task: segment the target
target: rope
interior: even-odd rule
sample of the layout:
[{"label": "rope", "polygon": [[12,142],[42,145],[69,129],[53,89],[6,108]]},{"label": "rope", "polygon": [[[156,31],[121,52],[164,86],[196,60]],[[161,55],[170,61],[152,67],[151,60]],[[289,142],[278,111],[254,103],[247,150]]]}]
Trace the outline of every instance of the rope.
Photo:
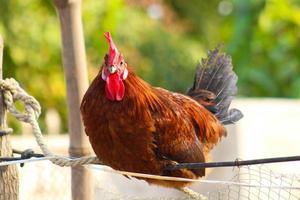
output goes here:
[{"label": "rope", "polygon": [[[4,100],[5,105],[10,113],[19,120],[23,122],[28,123],[32,126],[33,133],[36,140],[45,157],[51,157],[50,161],[55,164],[61,166],[70,166],[72,167],[87,164],[99,162],[96,156],[87,156],[79,158],[73,159],[62,156],[55,155],[52,153],[44,142],[44,139],[37,121],[38,118],[41,113],[41,108],[38,102],[35,98],[31,96],[19,86],[19,84],[13,78],[9,78],[4,80],[0,80],[0,87],[3,92]],[[21,112],[17,110],[14,103],[17,101],[21,101],[24,105],[25,111]]]}]

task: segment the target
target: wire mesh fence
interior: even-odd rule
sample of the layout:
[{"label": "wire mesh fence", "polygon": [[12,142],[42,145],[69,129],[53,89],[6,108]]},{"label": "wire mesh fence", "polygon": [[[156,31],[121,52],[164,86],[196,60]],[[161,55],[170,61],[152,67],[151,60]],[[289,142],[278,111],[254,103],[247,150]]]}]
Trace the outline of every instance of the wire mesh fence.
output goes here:
[{"label": "wire mesh fence", "polygon": [[[294,200],[300,200],[300,175],[293,174],[277,173],[269,168],[267,165],[257,165],[253,166],[237,167],[231,169],[230,178],[226,180],[218,179],[203,179],[192,188],[210,200]],[[29,163],[19,169],[20,175],[20,200],[71,200],[70,181],[70,168],[64,168],[56,166],[47,161]],[[95,177],[94,188],[94,199],[113,200],[123,199],[136,200],[178,200],[191,199],[173,189],[163,188],[156,186],[149,186],[146,182],[138,180],[134,178],[131,180],[119,174],[112,172],[113,170],[103,171],[101,167],[95,166],[86,168],[91,170]],[[202,186],[209,186],[204,188]]]},{"label": "wire mesh fence", "polygon": [[238,199],[243,199],[260,200],[258,199],[275,200],[295,200],[300,199],[300,175],[293,175],[283,174],[277,173],[271,170],[265,165],[259,165],[257,166],[248,166],[239,168],[235,168],[233,178],[229,181],[227,186],[220,186],[214,191],[207,193],[208,199],[221,199],[225,200]]}]

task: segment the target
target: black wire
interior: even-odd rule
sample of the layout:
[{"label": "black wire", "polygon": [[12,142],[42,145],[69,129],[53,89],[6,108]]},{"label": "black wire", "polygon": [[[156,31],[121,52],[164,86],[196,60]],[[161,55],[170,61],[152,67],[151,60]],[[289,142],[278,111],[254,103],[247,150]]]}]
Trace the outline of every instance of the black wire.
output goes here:
[{"label": "black wire", "polygon": [[13,129],[9,128],[4,128],[0,129],[0,137],[7,135],[8,135],[13,132]]},{"label": "black wire", "polygon": [[[21,151],[13,149],[13,154],[18,154],[21,156],[17,157],[0,157],[0,162],[10,161],[25,160],[29,159],[33,157],[37,157],[36,158],[40,157],[44,157],[44,155],[42,154],[36,153],[31,149],[27,149],[23,151]],[[24,165],[24,163],[21,163],[20,166],[23,167]]]},{"label": "black wire", "polygon": [[28,149],[23,151],[18,151],[20,150],[13,149],[13,153],[15,154],[19,154],[24,157],[24,156],[27,157],[31,158],[32,157],[45,157],[44,155],[39,153],[35,153],[32,149]]},{"label": "black wire", "polygon": [[[285,162],[300,161],[300,156],[290,156],[288,157],[280,157],[268,158],[260,159],[244,160],[240,160],[220,162],[197,163],[180,163],[169,165],[165,167],[165,170],[169,170],[188,169],[195,169],[208,168],[229,167],[237,167],[246,165],[250,165],[265,164],[272,163]],[[27,149],[23,151],[21,151],[13,149],[13,154],[18,154],[21,156],[17,157],[0,157],[0,162],[8,161],[25,160],[29,159],[33,157],[39,158],[40,157],[45,157],[44,155],[39,153],[35,153],[32,149]],[[25,165],[21,162],[21,166]],[[102,164],[101,162],[98,164]]]},{"label": "black wire", "polygon": [[288,157],[278,157],[261,159],[245,160],[228,161],[224,162],[218,162],[198,163],[180,163],[166,166],[165,170],[169,170],[188,169],[195,169],[208,168],[227,167],[233,167],[238,166],[236,167],[247,165],[267,164],[268,163],[288,162],[295,161],[300,161],[300,156],[292,156]]}]

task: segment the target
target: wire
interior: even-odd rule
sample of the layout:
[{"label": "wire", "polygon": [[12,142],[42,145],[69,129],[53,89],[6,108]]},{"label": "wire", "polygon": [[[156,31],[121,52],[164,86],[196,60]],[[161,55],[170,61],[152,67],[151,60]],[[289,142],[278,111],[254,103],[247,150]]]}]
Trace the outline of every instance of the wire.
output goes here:
[{"label": "wire", "polygon": [[0,129],[0,137],[7,135],[8,135],[13,132],[13,129],[11,128],[4,128]]},{"label": "wire", "polygon": [[26,163],[35,162],[41,161],[50,160],[56,157],[53,156],[51,157],[45,157],[31,158],[27,159],[17,160],[6,161],[0,162],[0,166],[4,166],[16,164],[22,164]]},{"label": "wire", "polygon": [[273,163],[284,162],[300,161],[300,156],[292,156],[288,157],[280,157],[268,158],[260,159],[244,160],[240,160],[223,162],[218,162],[198,163],[177,163],[172,165],[168,165],[165,170],[169,170],[188,169],[194,169],[209,168],[228,167],[237,167],[247,165],[267,164]]},{"label": "wire", "polygon": [[[100,164],[89,164],[88,167],[89,168],[97,170],[100,170],[104,172],[119,174],[131,177],[140,178],[152,179],[168,181],[189,182],[196,182],[210,184],[232,185],[247,187],[258,188],[281,189],[300,190],[300,187],[290,186],[267,185],[262,185],[250,184],[239,182],[232,181],[216,180],[194,179],[176,177],[164,176],[149,174],[147,174],[131,172],[115,170],[111,168],[108,166]],[[4,166],[8,165],[19,164],[49,160],[56,158],[56,156],[43,156],[45,157],[34,157],[26,159],[0,162],[0,166]],[[81,158],[66,158],[64,159],[68,159],[71,161]],[[38,156],[42,155],[38,154]]]},{"label": "wire", "polygon": [[0,157],[0,161],[10,161],[21,160],[28,159],[34,157],[44,157],[44,155],[42,154],[36,153],[31,149],[27,149],[23,151],[21,151],[13,149],[13,154],[18,154],[22,156],[18,157]]},{"label": "wire", "polygon": [[[215,162],[201,163],[177,163],[173,165],[170,165],[166,166],[165,170],[191,169],[208,168],[230,167],[237,167],[247,165],[268,164],[272,163],[285,162],[300,161],[300,156],[292,156],[288,157],[277,157],[260,159],[244,160],[240,160],[236,159],[235,161]],[[0,157],[0,162],[7,161],[25,160],[34,157],[45,157],[45,155],[37,153],[34,153],[34,151],[30,149],[23,151],[15,150],[14,148],[13,153],[15,154],[19,154],[22,156],[18,157]],[[75,162],[81,159],[82,158],[73,158],[61,157],[71,162]],[[56,157],[57,159],[57,156],[52,155],[54,156],[47,156],[47,157],[52,159]],[[101,162],[95,162],[93,163],[89,163],[92,164],[101,164]]]},{"label": "wire", "polygon": [[18,154],[21,156],[17,157],[0,157],[0,166],[2,166],[14,164],[20,164],[21,167],[23,167],[25,162],[32,162],[33,160],[35,161],[39,161],[44,159],[30,159],[33,158],[42,158],[46,157],[42,154],[36,153],[31,149],[27,149],[23,151],[21,151],[13,149],[13,154]]}]

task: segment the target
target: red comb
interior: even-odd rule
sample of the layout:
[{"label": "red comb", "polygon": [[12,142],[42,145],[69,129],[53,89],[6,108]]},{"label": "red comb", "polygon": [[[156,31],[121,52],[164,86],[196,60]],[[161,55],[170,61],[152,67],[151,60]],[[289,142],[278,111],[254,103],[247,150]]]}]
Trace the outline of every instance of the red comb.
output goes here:
[{"label": "red comb", "polygon": [[112,65],[115,63],[113,63],[116,58],[119,54],[118,50],[115,45],[112,39],[110,32],[106,32],[104,35],[106,39],[109,44],[108,62],[108,64]]}]

